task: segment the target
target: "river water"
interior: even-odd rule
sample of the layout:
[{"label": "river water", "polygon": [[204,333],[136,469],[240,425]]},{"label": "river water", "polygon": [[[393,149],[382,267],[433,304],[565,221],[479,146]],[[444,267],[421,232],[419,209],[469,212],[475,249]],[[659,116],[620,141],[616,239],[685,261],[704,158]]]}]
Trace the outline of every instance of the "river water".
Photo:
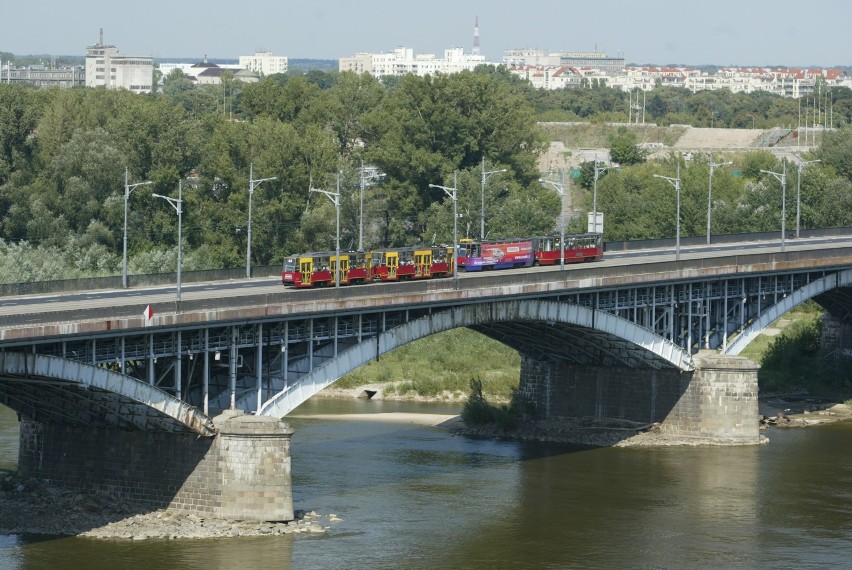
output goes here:
[{"label": "river water", "polygon": [[[92,539],[0,535],[0,569],[83,568],[90,570],[126,568],[272,569],[325,568],[796,568],[849,567],[852,563],[852,423],[767,432],[769,445],[735,448],[592,449],[575,446],[480,440],[454,436],[440,428],[369,421],[311,419],[297,416],[290,419],[295,429],[292,450],[294,508],[342,517],[325,535],[197,540],[100,541]],[[311,400],[298,410],[298,415],[386,412],[458,413],[458,408],[428,404]],[[13,412],[0,406],[0,469],[15,468],[18,424]]]}]

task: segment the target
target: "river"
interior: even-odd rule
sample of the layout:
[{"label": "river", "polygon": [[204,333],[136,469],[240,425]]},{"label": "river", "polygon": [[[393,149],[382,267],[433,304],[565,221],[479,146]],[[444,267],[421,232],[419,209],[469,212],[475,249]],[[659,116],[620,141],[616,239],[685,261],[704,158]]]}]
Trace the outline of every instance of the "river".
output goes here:
[{"label": "river", "polygon": [[[454,436],[440,428],[368,421],[309,419],[298,415],[385,412],[456,413],[459,409],[442,405],[363,401],[316,400],[305,403],[290,420],[295,428],[292,455],[295,508],[341,517],[326,534],[253,538],[133,541],[0,535],[0,569],[82,568],[93,570],[140,567],[217,569],[358,568],[790,568],[849,567],[852,562],[852,423],[765,432],[771,443],[755,447],[633,448],[589,449],[575,446],[480,440]],[[15,468],[18,425],[14,413],[0,405],[0,469]]]}]

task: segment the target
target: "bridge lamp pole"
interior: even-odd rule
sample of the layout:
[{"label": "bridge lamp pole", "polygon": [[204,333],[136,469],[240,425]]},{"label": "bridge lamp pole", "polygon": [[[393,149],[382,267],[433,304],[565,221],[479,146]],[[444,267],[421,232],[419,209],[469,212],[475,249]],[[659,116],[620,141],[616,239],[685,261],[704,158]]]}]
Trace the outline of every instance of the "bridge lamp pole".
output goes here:
[{"label": "bridge lamp pole", "polygon": [[454,187],[448,187],[440,185],[429,184],[429,188],[438,188],[444,191],[445,194],[453,200],[453,217],[454,221],[453,228],[453,283],[454,289],[458,289],[458,268],[457,264],[458,252],[458,226],[457,203],[457,173],[454,172]]},{"label": "bridge lamp pole", "polygon": [[385,176],[385,174],[378,171],[376,167],[368,166],[365,167],[362,160],[360,170],[360,203],[359,226],[359,234],[358,251],[364,251],[363,241],[364,229],[364,193],[366,188],[369,184],[371,182]]},{"label": "bridge lamp pole", "polygon": [[508,170],[502,169],[491,171],[485,171],[485,158],[483,155],[482,162],[481,194],[481,228],[480,239],[485,240],[485,191],[487,179],[493,174],[504,173]]},{"label": "bridge lamp pole", "polygon": [[181,277],[182,255],[182,181],[179,181],[179,199],[152,193],[152,197],[164,199],[175,209],[178,217],[178,254],[177,265],[176,288],[176,301],[180,303],[181,297]]},{"label": "bridge lamp pole", "polygon": [[796,238],[800,238],[800,218],[801,188],[801,184],[800,186],[802,171],[806,165],[813,163],[821,162],[821,160],[817,160],[803,161],[799,156],[799,160],[797,174],[797,194],[796,217]]},{"label": "bridge lamp pole", "polygon": [[547,184],[553,187],[559,195],[561,200],[560,225],[560,269],[565,270],[565,246],[564,242],[565,236],[565,216],[564,212],[565,208],[565,191],[563,185],[554,181],[545,179],[539,179],[540,184]]},{"label": "bridge lamp pole", "polygon": [[338,173],[337,180],[336,192],[332,192],[320,189],[310,188],[310,192],[315,192],[320,193],[329,198],[334,205],[336,210],[336,256],[335,279],[335,287],[339,289],[340,283],[340,198],[340,176]]},{"label": "bridge lamp pole", "polygon": [[128,220],[128,205],[129,197],[133,190],[140,186],[153,184],[151,181],[146,181],[133,184],[128,183],[129,172],[128,167],[125,168],[124,201],[124,220],[123,243],[122,283],[122,288],[127,288],[127,254],[128,234],[127,230]]},{"label": "bridge lamp pole", "polygon": [[595,155],[593,185],[593,228],[592,233],[597,233],[597,182],[601,173],[613,168],[612,166],[599,167],[598,162],[597,155]]},{"label": "bridge lamp pole", "polygon": [[261,183],[267,181],[276,180],[277,177],[272,177],[254,180],[253,177],[253,162],[250,166],[249,192],[248,215],[247,238],[246,271],[246,278],[251,278],[251,255],[252,233],[252,198],[255,187]]},{"label": "bridge lamp pole", "polygon": [[780,181],[782,190],[782,206],[781,229],[781,247],[783,252],[785,245],[786,217],[786,159],[782,159],[782,173],[777,173],[773,171],[764,170],[760,170],[761,173],[770,174]]},{"label": "bridge lamp pole", "polygon": [[678,162],[677,169],[677,176],[673,178],[654,174],[654,178],[660,178],[668,181],[675,188],[677,197],[676,216],[676,261],[680,261],[680,235],[681,231],[680,212],[680,173],[679,175],[680,165]]},{"label": "bridge lamp pole", "polygon": [[730,161],[719,163],[714,163],[711,156],[709,162],[709,174],[708,197],[707,222],[707,237],[706,242],[709,246],[711,242],[711,226],[712,204],[712,181],[715,168],[727,165],[733,165]]}]

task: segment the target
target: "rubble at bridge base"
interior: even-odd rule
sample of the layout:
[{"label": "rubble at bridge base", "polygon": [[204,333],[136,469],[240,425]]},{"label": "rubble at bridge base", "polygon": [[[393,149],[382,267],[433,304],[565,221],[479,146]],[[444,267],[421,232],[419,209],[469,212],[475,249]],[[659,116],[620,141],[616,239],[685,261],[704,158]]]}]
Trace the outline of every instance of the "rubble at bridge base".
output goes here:
[{"label": "rubble at bridge base", "polygon": [[72,490],[48,484],[41,480],[24,478],[10,474],[0,475],[0,534],[35,534],[53,536],[82,536],[95,538],[136,540],[151,539],[193,539],[294,534],[318,534],[327,532],[332,524],[340,519],[332,514],[325,516],[312,512],[296,511],[294,520],[286,522],[269,522],[219,519],[186,512],[167,509],[151,510],[143,505],[134,503],[105,492]]}]

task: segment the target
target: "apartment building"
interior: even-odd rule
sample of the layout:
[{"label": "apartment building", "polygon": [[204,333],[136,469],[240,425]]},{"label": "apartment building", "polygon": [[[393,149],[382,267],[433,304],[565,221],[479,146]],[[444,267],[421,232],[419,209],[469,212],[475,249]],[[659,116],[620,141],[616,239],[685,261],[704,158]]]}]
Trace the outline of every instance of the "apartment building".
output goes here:
[{"label": "apartment building", "polygon": [[267,75],[288,73],[288,58],[284,56],[276,56],[269,52],[257,52],[251,56],[239,56],[239,68],[246,69],[252,71],[262,76]]},{"label": "apartment building", "polygon": [[462,48],[453,48],[445,50],[443,58],[439,58],[434,54],[416,54],[412,48],[399,47],[391,52],[374,54],[368,53],[359,53],[352,57],[339,58],[339,71],[353,71],[357,73],[369,73],[375,77],[400,76],[411,74],[421,76],[434,75],[438,73],[449,74],[456,73],[467,70],[471,71],[479,65],[486,64],[485,56],[478,54],[465,54]]}]

